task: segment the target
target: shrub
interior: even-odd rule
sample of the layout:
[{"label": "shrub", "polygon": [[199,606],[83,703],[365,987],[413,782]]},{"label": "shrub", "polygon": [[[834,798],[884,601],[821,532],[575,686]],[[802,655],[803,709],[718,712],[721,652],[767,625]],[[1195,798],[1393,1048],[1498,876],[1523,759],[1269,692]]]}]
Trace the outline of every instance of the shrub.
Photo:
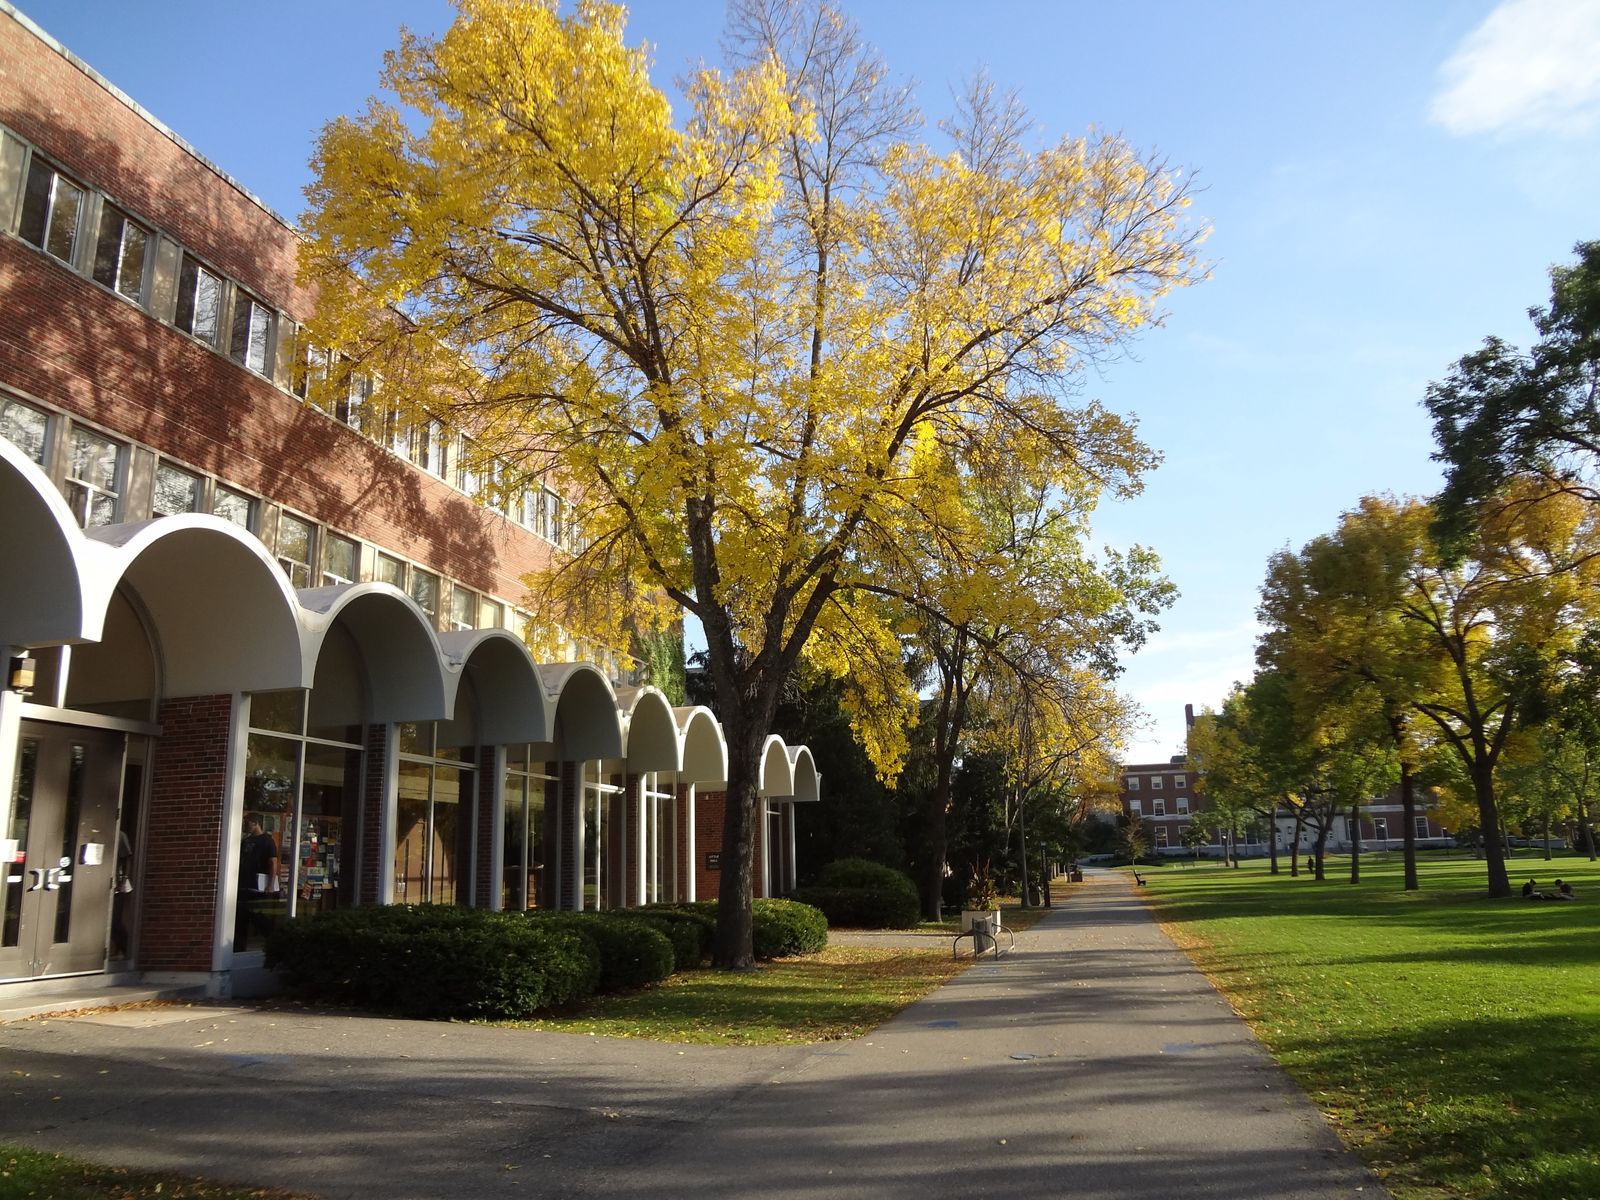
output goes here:
[{"label": "shrub", "polygon": [[589,942],[598,957],[599,969],[595,991],[606,992],[640,986],[667,978],[674,970],[674,946],[666,934],[639,917],[613,912],[556,912],[547,910],[529,912],[526,916],[532,924],[568,930]]},{"label": "shrub", "polygon": [[298,993],[412,1017],[520,1017],[577,999],[593,990],[600,961],[589,945],[568,930],[535,926],[517,916],[450,906],[425,905],[360,908],[305,917],[279,925],[267,943],[266,964],[281,969],[287,987]]},{"label": "shrub", "polygon": [[920,901],[914,884],[904,873],[869,860],[854,858],[834,861],[821,869],[817,886],[798,890],[793,898],[822,909],[830,925],[864,928],[907,928],[915,925],[920,913]]},{"label": "shrub", "polygon": [[791,900],[757,899],[753,902],[753,949],[755,958],[763,960],[817,952],[828,944],[828,921],[818,908]]},{"label": "shrub", "polygon": [[663,933],[672,942],[676,970],[692,969],[701,965],[709,955],[714,940],[715,920],[705,913],[669,905],[650,905],[638,910],[629,910],[629,915],[646,921]]},{"label": "shrub", "polygon": [[824,914],[830,927],[873,929],[899,929],[915,927],[920,915],[920,907],[915,898],[898,891],[866,887],[829,887],[817,886],[797,889],[792,896],[793,900],[818,908]]}]

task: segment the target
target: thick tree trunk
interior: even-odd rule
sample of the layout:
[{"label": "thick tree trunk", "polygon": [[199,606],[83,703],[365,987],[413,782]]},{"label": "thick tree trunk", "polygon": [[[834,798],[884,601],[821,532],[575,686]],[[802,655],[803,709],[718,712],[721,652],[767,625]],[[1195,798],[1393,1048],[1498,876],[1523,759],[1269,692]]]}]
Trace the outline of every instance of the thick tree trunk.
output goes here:
[{"label": "thick tree trunk", "polygon": [[1551,849],[1551,815],[1547,810],[1543,819],[1544,843],[1544,857],[1545,861],[1551,861],[1553,857]]},{"label": "thick tree trunk", "polygon": [[1304,824],[1303,812],[1296,808],[1295,814],[1293,835],[1291,849],[1291,864],[1290,871],[1291,877],[1299,877],[1299,856]]},{"label": "thick tree trunk", "polygon": [[722,969],[747,970],[753,967],[752,916],[755,829],[759,804],[758,789],[765,724],[758,724],[748,713],[723,719],[728,743],[728,772],[720,866],[717,924],[712,957],[713,965]]},{"label": "thick tree trunk", "polygon": [[1418,890],[1420,885],[1417,868],[1415,783],[1414,775],[1409,765],[1402,760],[1400,771],[1400,797],[1402,809],[1404,877],[1403,890]]},{"label": "thick tree trunk", "polygon": [[1360,883],[1360,869],[1362,842],[1362,834],[1360,822],[1360,810],[1359,805],[1352,805],[1350,809],[1351,843],[1351,874],[1350,883],[1355,884]]},{"label": "thick tree trunk", "polygon": [[1503,898],[1513,895],[1507,867],[1505,846],[1499,821],[1491,767],[1480,758],[1471,765],[1471,773],[1478,810],[1488,878],[1488,895],[1492,898]]},{"label": "thick tree trunk", "polygon": [[951,766],[941,754],[936,767],[936,780],[928,801],[923,826],[923,859],[919,871],[922,914],[925,920],[938,921],[942,916],[944,873],[947,850],[947,818],[950,805],[951,779]]},{"label": "thick tree trunk", "polygon": [[1278,830],[1276,808],[1267,813],[1267,830],[1266,834],[1269,851],[1270,869],[1270,874],[1276,877],[1280,872],[1277,842]]},{"label": "thick tree trunk", "polygon": [[1578,799],[1578,814],[1583,834],[1587,856],[1590,861],[1595,861],[1597,857],[1595,838],[1589,814],[1589,807],[1585,799],[1580,795]]},{"label": "thick tree trunk", "polygon": [[1325,873],[1326,845],[1330,830],[1331,818],[1318,823],[1314,854],[1314,879],[1319,882],[1325,881]]}]

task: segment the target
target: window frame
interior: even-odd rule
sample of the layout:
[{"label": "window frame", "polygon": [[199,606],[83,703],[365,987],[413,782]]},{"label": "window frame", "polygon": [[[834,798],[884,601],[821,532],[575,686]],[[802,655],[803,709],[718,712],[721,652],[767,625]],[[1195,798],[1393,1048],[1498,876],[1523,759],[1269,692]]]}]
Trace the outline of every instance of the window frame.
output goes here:
[{"label": "window frame", "polygon": [[[121,519],[125,500],[129,452],[129,443],[102,433],[92,427],[74,422],[70,426],[67,436],[67,450],[62,489],[65,498],[81,528],[85,530],[118,523]],[[80,435],[97,440],[111,447],[115,462],[112,483],[110,487],[80,478],[77,469],[77,440]],[[96,496],[111,498],[111,511],[107,520],[90,522]],[[83,489],[76,495],[73,489]]]},{"label": "window frame", "polygon": [[[156,232],[109,199],[102,197],[95,235],[95,252],[89,267],[89,276],[95,282],[141,307],[146,303],[150,278],[154,268]],[[130,292],[124,274],[127,264],[130,229],[137,231],[143,240],[138,276]],[[102,278],[102,254],[106,247],[106,226],[109,219],[117,219],[120,223],[116,238],[114,258],[109,279]]]},{"label": "window frame", "polygon": [[[82,247],[84,219],[93,191],[59,168],[49,159],[30,148],[27,164],[22,172],[20,204],[18,210],[17,237],[74,270]],[[59,185],[63,183],[77,192],[78,200],[65,254],[59,253],[51,245],[58,213]],[[50,175],[42,204],[43,210],[38,242],[25,229],[29,219],[30,189],[37,169]]]},{"label": "window frame", "polygon": [[[318,537],[317,523],[283,508],[279,511],[277,527],[274,538],[274,558],[289,579],[291,586],[298,590],[311,587],[317,561]],[[304,527],[307,537],[305,561],[286,557],[284,550],[284,530],[286,522]],[[303,582],[297,582],[297,568],[301,569]]]},{"label": "window frame", "polygon": [[[224,310],[228,279],[185,249],[181,255],[178,272],[176,299],[172,322],[173,327],[211,349],[220,349]],[[197,331],[196,318],[200,310],[199,304],[202,280],[208,281],[215,286],[215,308],[211,319],[213,323],[209,336]],[[185,297],[186,285],[188,289],[187,317]],[[194,276],[190,282],[191,267]]]}]

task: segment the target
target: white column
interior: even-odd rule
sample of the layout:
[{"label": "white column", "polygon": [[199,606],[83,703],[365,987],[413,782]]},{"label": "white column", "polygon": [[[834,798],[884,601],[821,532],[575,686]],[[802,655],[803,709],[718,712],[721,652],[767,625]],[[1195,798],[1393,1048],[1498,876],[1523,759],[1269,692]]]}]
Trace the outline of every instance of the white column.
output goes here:
[{"label": "white column", "polygon": [[787,806],[787,853],[785,877],[786,890],[792,890],[797,884],[796,832],[795,832],[797,805],[792,802]]},{"label": "white column", "polygon": [[[21,708],[25,700],[22,694],[7,689],[0,689],[0,838],[5,837],[10,828],[12,795],[15,785],[15,772],[20,743]],[[0,854],[0,863],[8,861],[8,855]]]},{"label": "white column", "polygon": [[494,779],[492,784],[490,865],[489,878],[489,910],[500,912],[503,906],[505,785],[506,775],[506,747],[502,744],[495,747],[493,758]]},{"label": "white column", "polygon": [[[648,858],[651,841],[651,821],[648,773],[639,773],[633,798],[636,812],[637,844],[634,897],[636,905],[647,902],[650,875]],[[624,847],[624,863],[626,860],[626,847]]]},{"label": "white column", "polygon": [[686,819],[685,842],[686,879],[682,891],[683,900],[687,903],[696,902],[698,867],[695,835],[696,823],[696,784],[690,783],[687,789],[685,812]]},{"label": "white column", "polygon": [[[213,937],[212,971],[228,970],[233,962],[240,850],[243,834],[244,788],[248,753],[249,697],[242,693],[234,693],[231,698],[228,743],[225,753],[225,793],[221,800],[220,852],[222,856]],[[297,847],[285,847],[285,853],[297,854]]]},{"label": "white column", "polygon": [[585,783],[585,762],[579,761],[576,765],[575,783],[576,803],[576,823],[573,843],[575,847],[575,860],[572,882],[573,910],[582,911],[584,906],[583,883],[586,864],[585,827],[587,797]]},{"label": "white column", "polygon": [[763,851],[761,866],[762,895],[768,897],[772,895],[770,884],[771,874],[771,864],[773,853],[769,816],[769,801],[764,797],[760,797],[758,807],[758,819],[761,823],[759,832]]},{"label": "white column", "polygon": [[377,852],[379,856],[377,903],[390,904],[395,902],[394,862],[398,795],[398,772],[399,756],[397,723],[390,722],[385,725],[384,750],[382,767],[381,802]]}]

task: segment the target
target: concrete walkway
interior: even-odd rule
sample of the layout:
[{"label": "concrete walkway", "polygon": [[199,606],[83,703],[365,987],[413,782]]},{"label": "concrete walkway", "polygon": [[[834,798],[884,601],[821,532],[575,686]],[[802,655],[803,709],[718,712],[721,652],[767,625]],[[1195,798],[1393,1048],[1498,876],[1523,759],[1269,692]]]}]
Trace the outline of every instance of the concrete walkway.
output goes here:
[{"label": "concrete walkway", "polygon": [[786,1200],[871,1197],[1070,1196],[1087,1200],[1300,1200],[1386,1196],[1212,989],[1159,930],[1119,875],[1096,874],[998,963],[986,960],[868,1037],[853,1042],[768,1049],[709,1048],[358,1017],[224,1007],[138,1010],[0,1025],[0,1137],[101,1160],[373,1200],[459,1197],[768,1197]]}]

